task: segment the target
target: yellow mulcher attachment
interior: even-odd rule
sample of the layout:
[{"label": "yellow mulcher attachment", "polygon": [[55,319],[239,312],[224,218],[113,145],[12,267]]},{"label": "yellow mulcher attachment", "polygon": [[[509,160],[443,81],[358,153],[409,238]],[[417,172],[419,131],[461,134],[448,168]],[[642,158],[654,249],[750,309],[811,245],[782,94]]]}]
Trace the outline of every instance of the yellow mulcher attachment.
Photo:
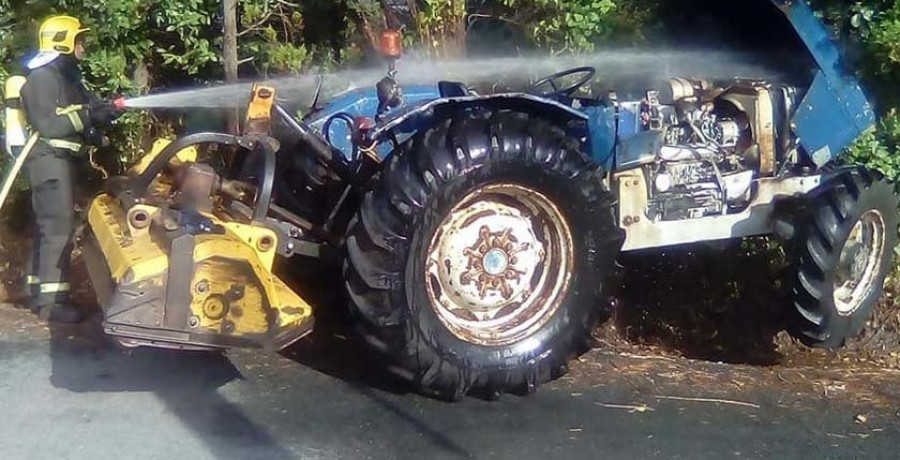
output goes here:
[{"label": "yellow mulcher attachment", "polygon": [[[127,346],[147,346],[183,349],[214,349],[241,346],[281,349],[312,331],[313,321],[312,308],[271,271],[277,254],[289,254],[294,247],[292,238],[303,230],[267,217],[273,181],[276,142],[268,136],[268,119],[274,99],[274,89],[255,86],[243,136],[212,133],[190,135],[172,142],[162,141],[125,177],[110,179],[105,193],[95,198],[88,211],[89,230],[85,239],[85,258],[104,315],[103,330]],[[197,162],[196,145],[227,145],[261,164],[261,185],[220,178],[210,166]]]}]

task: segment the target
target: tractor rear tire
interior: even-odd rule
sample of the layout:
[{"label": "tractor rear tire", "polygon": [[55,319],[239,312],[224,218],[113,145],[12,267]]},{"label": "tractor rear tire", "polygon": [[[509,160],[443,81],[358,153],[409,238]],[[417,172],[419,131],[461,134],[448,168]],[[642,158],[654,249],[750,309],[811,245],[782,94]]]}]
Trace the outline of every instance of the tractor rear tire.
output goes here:
[{"label": "tractor rear tire", "polygon": [[892,256],[898,241],[898,199],[892,184],[879,175],[862,167],[853,167],[837,171],[833,177],[813,192],[800,212],[793,240],[789,246],[793,256],[792,274],[794,303],[789,324],[789,333],[810,347],[834,349],[842,347],[846,341],[858,335],[872,315],[882,293],[885,279],[892,267]]},{"label": "tractor rear tire", "polygon": [[569,360],[588,349],[592,332],[602,314],[601,294],[624,239],[614,220],[614,199],[602,184],[599,169],[584,156],[579,142],[545,119],[522,112],[478,109],[443,119],[418,136],[393,158],[364,198],[356,219],[349,226],[344,270],[347,290],[362,338],[390,362],[389,369],[427,395],[453,401],[469,394],[495,399],[505,392],[532,393],[539,384],[564,374]]}]

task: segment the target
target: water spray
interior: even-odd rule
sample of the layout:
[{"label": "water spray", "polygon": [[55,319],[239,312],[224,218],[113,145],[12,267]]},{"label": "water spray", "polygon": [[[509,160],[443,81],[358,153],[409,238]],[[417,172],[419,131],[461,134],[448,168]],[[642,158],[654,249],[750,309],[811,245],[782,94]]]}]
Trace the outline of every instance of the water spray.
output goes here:
[{"label": "water spray", "polygon": [[[785,79],[783,72],[760,64],[749,54],[711,50],[611,50],[580,56],[543,56],[449,60],[431,60],[408,56],[396,60],[397,82],[402,85],[432,85],[441,80],[462,82],[484,93],[520,88],[541,77],[572,67],[589,66],[598,68],[597,80],[608,85],[636,84],[638,79],[664,81],[671,77],[689,77],[709,79],[742,77],[750,79],[775,80]],[[320,97],[327,98],[362,87],[370,87],[384,77],[383,67],[342,71],[318,75],[304,75],[265,80],[259,82],[277,88],[281,99],[309,106],[317,87],[319,77],[324,82]],[[248,82],[182,90],[130,98],[121,102],[123,107],[131,109],[176,108],[241,108],[248,102],[253,83]]]}]

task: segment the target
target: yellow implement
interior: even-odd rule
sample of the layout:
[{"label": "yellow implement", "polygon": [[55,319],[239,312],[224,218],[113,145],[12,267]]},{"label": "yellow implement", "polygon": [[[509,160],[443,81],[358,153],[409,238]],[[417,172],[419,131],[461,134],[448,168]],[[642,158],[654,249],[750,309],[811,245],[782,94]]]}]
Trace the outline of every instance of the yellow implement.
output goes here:
[{"label": "yellow implement", "polygon": [[[88,210],[88,232],[85,239],[85,259],[104,315],[103,330],[127,346],[146,346],[182,349],[216,349],[239,346],[281,349],[312,331],[313,309],[272,272],[276,254],[289,254],[295,247],[290,236],[298,231],[266,217],[271,194],[271,173],[258,186],[220,177],[210,166],[199,163],[196,146],[217,143],[238,148],[248,154],[261,155],[270,172],[274,167],[274,152],[278,144],[268,141],[264,131],[258,131],[251,136],[200,134],[173,141],[161,140],[129,172],[128,176],[111,179],[105,192],[94,199]],[[251,112],[258,128],[267,126],[265,105]],[[255,205],[252,209],[243,202],[255,195]],[[262,92],[270,99],[274,94]]]},{"label": "yellow implement", "polygon": [[239,223],[219,221],[210,215],[205,216],[225,230],[219,234],[181,235],[169,239],[150,230],[151,223],[163,220],[163,210],[150,206],[134,206],[127,214],[111,196],[103,194],[96,198],[89,209],[88,220],[91,230],[85,243],[85,257],[105,317],[104,328],[109,335],[118,337],[123,344],[136,346],[143,345],[188,349],[239,346],[259,346],[279,350],[310,332],[313,324],[312,308],[272,272],[277,234],[267,228]]}]

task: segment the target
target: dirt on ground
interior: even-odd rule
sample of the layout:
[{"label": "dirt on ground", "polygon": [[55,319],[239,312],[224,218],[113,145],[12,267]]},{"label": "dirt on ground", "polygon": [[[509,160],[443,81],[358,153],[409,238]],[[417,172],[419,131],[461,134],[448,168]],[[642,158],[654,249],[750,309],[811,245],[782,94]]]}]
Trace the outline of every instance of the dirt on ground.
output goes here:
[{"label": "dirt on ground", "polygon": [[591,359],[580,363],[567,378],[603,380],[612,374],[665,394],[670,390],[693,389],[699,398],[725,397],[739,389],[765,389],[779,395],[779,404],[807,407],[810,398],[852,402],[886,408],[895,408],[900,400],[900,305],[896,300],[900,287],[896,274],[887,280],[885,293],[875,314],[862,333],[839,351],[809,349],[786,333],[786,314],[791,306],[790,284],[786,277],[784,253],[778,245],[765,238],[740,241],[622,255],[620,288],[611,299],[611,318],[596,331],[597,349]]},{"label": "dirt on ground", "polygon": [[619,345],[650,346],[668,354],[709,361],[767,366],[776,364],[815,365],[849,363],[875,363],[883,367],[900,368],[900,304],[896,300],[900,287],[896,272],[887,280],[885,293],[875,313],[862,333],[838,352],[809,349],[785,333],[792,300],[791,285],[782,248],[769,239],[759,238],[749,240],[671,249],[660,252],[624,254],[621,258],[621,288],[613,295],[611,319],[597,333],[601,340]]}]

